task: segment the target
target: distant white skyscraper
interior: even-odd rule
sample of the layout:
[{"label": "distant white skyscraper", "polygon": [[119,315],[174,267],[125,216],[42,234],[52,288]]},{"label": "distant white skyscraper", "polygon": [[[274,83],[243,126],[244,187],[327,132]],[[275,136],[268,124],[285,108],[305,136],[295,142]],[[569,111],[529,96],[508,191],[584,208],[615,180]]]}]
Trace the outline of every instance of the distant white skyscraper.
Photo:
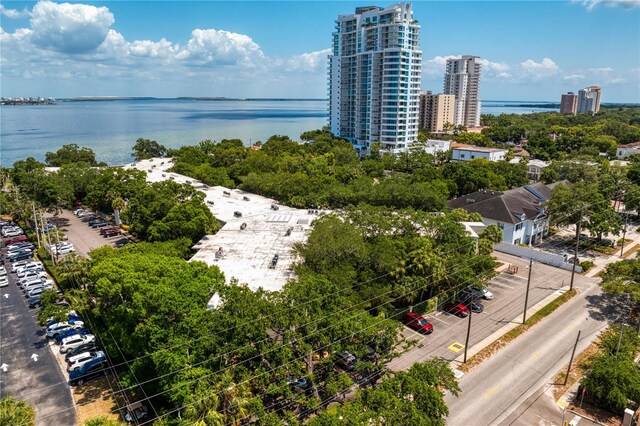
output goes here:
[{"label": "distant white skyscraper", "polygon": [[468,127],[476,127],[480,126],[481,103],[479,99],[479,86],[481,65],[477,56],[469,56],[465,55],[460,59],[448,59],[446,65],[446,71],[444,81],[444,94],[451,94],[456,96],[455,121],[453,124]]},{"label": "distant white skyscraper", "polygon": [[587,113],[594,114],[598,112],[600,108],[601,90],[600,86],[590,86],[586,88],[579,90],[578,96],[578,100],[577,113]]},{"label": "distant white skyscraper", "polygon": [[367,152],[372,142],[380,142],[382,148],[395,153],[407,151],[409,145],[417,140],[422,57],[419,47],[419,24],[413,17],[411,3],[398,3],[385,8],[374,6],[356,8],[355,14],[339,15],[333,35],[333,54],[329,56],[329,94],[330,130],[336,135],[351,141],[360,152]]}]

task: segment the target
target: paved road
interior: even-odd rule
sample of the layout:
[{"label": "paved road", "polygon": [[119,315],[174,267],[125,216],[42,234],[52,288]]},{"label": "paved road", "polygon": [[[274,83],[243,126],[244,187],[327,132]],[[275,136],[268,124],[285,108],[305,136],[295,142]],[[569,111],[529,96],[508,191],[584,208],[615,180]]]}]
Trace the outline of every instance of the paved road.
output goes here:
[{"label": "paved road", "polygon": [[[482,300],[486,310],[480,314],[473,314],[469,349],[513,321],[521,323],[524,304],[528,271],[528,262],[516,257],[497,253],[498,259],[519,267],[518,273],[514,275],[503,273],[492,279],[488,287],[494,295],[494,300]],[[402,330],[406,339],[414,339],[418,341],[417,346],[390,362],[387,366],[394,371],[405,370],[415,363],[438,357],[451,361],[463,354],[468,321],[469,320],[440,312],[427,316],[434,327],[434,332],[426,337],[406,327]],[[569,284],[570,272],[546,265],[534,263],[528,304],[529,308],[556,292],[564,286]],[[585,286],[595,283],[592,279],[576,274],[576,283]]]},{"label": "paved road", "polygon": [[[38,326],[35,316],[35,310],[29,309],[21,289],[15,283],[16,275],[9,272],[10,285],[0,289],[0,364],[7,364],[7,372],[0,370],[0,396],[10,395],[26,401],[36,408],[36,425],[72,425],[76,423],[75,411],[66,377],[61,371],[47,343],[43,328]],[[10,270],[11,265],[7,262],[5,266]],[[31,358],[35,353],[37,361]]]},{"label": "paved road", "polygon": [[459,380],[462,392],[457,398],[447,394],[445,399],[450,411],[447,424],[454,426],[463,425],[481,426],[485,425],[512,424],[518,420],[518,412],[513,419],[512,413],[528,399],[546,385],[568,362],[578,331],[582,331],[578,351],[584,350],[614,315],[601,293],[600,287],[596,283],[587,284],[582,280],[577,286],[579,294],[558,310]]}]

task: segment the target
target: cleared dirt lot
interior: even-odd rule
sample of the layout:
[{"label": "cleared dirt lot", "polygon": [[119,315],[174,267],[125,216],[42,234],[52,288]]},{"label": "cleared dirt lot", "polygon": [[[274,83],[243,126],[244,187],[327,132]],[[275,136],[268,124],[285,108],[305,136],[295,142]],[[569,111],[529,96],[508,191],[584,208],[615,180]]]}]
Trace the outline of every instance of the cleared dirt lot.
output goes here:
[{"label": "cleared dirt lot", "polygon": [[[90,227],[87,222],[77,217],[70,210],[63,210],[63,213],[56,215],[58,216],[49,215],[48,218],[52,222],[67,235],[67,239],[74,244],[77,254],[81,256],[87,257],[90,250],[106,245],[115,246],[116,242],[123,237],[120,236],[105,238],[101,235],[99,229],[95,229]],[[52,237],[54,237],[55,232],[52,232]]]}]

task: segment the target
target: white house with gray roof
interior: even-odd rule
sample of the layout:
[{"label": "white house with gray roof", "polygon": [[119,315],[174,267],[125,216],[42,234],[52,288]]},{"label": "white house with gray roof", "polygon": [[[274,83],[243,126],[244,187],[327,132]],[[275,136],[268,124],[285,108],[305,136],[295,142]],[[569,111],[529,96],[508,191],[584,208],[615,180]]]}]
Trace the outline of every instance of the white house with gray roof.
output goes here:
[{"label": "white house with gray roof", "polygon": [[505,191],[480,190],[473,193],[461,196],[449,201],[449,209],[463,208],[470,213],[476,212],[481,214],[485,225],[497,224],[503,231],[503,242],[513,244],[525,244],[532,245],[541,241],[548,233],[549,221],[544,204],[550,197],[553,188],[557,183],[547,185],[540,183],[530,185]]}]

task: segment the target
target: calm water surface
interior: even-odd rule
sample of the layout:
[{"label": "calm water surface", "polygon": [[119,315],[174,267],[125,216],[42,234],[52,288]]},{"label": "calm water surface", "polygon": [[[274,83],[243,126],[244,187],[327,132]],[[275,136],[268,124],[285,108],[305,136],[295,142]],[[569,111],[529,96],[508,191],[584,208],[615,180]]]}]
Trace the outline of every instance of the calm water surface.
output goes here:
[{"label": "calm water surface", "polygon": [[[234,100],[202,101],[187,99],[183,100],[131,100],[58,102],[55,106],[0,106],[0,166],[10,166],[16,161],[32,156],[42,162],[46,153],[58,150],[62,145],[72,143],[91,148],[96,154],[96,159],[112,164],[121,164],[131,161],[131,148],[139,137],[152,139],[170,148],[197,143],[205,139],[218,140],[226,138],[240,138],[246,146],[259,140],[264,141],[270,136],[276,134],[286,135],[297,140],[302,132],[320,128],[327,124],[327,102],[320,100],[285,101],[277,100]],[[498,114],[502,112],[525,113],[550,110],[546,109],[515,107],[508,102],[483,102],[483,113]]]}]

